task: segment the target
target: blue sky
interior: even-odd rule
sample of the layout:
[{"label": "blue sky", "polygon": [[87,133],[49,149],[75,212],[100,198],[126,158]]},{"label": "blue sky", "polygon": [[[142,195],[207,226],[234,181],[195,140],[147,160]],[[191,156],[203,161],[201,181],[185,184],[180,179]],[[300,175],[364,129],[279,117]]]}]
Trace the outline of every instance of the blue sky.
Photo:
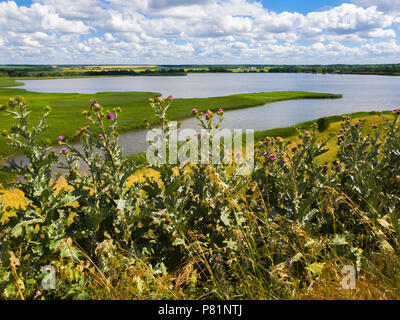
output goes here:
[{"label": "blue sky", "polygon": [[290,12],[294,11],[305,14],[309,12],[313,12],[326,7],[332,7],[340,5],[343,3],[348,2],[348,3],[351,1],[329,0],[324,1],[322,0],[309,0],[305,1],[293,0],[284,0],[278,1],[264,0],[262,2],[264,7],[279,13],[284,11],[288,11]]},{"label": "blue sky", "polygon": [[0,64],[11,63],[33,63],[60,64],[83,63],[178,64],[238,63],[289,64],[372,63],[400,63],[399,27],[400,23],[400,0],[353,0],[349,1],[329,0],[300,1],[296,0],[277,1],[225,0],[65,0],[16,0],[12,1],[0,1]]}]

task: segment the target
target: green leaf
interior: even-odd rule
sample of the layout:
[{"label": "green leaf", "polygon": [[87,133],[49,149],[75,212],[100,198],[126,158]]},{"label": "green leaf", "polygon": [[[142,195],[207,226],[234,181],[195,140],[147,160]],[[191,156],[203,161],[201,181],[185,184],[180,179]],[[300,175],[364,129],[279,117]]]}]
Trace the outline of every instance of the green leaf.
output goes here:
[{"label": "green leaf", "polygon": [[173,242],[173,244],[174,246],[185,245],[185,243],[184,239],[180,238],[176,238]]},{"label": "green leaf", "polygon": [[313,275],[320,275],[323,269],[324,269],[325,263],[320,263],[316,262],[312,264],[307,266],[306,269],[310,271]]},{"label": "green leaf", "polygon": [[127,201],[125,200],[124,200],[120,199],[122,200],[117,200],[116,202],[118,206],[117,205],[117,209],[122,210],[120,211],[124,211],[124,210],[126,206]]},{"label": "green leaf", "polygon": [[17,224],[13,229],[12,228],[11,235],[16,238],[22,235],[23,229],[22,224],[21,223]]},{"label": "green leaf", "polygon": [[89,294],[85,292],[83,292],[79,294],[76,298],[78,300],[90,300],[90,298],[91,298]]}]

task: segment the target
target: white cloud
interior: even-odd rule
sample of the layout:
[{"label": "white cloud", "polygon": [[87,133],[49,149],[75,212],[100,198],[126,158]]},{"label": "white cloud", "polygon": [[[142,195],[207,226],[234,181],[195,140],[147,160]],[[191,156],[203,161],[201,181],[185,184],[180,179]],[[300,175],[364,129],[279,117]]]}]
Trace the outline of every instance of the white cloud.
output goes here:
[{"label": "white cloud", "polygon": [[0,2],[0,31],[2,32],[13,31],[23,33],[31,33],[39,31],[46,32],[50,30],[56,33],[74,33],[87,34],[93,30],[83,22],[78,20],[70,20],[60,17],[58,13],[54,11],[52,7],[36,3],[29,7],[18,7],[14,1]]},{"label": "white cloud", "polygon": [[349,3],[303,15],[296,12],[275,13],[257,1],[247,0],[88,0],[77,1],[35,0],[31,7],[19,6],[13,1],[0,2],[0,63],[23,63],[27,62],[48,63],[140,63],[145,60],[154,63],[225,63],[229,62],[264,63],[297,63],[308,62],[317,63],[330,62],[335,63],[347,58],[359,63],[374,58],[377,63],[398,54],[398,38],[396,26],[400,23],[400,0],[355,0],[353,4]]},{"label": "white cloud", "polygon": [[355,33],[378,28],[385,28],[391,26],[393,22],[393,17],[385,15],[381,12],[377,11],[376,7],[370,7],[365,9],[351,4],[344,4],[326,11],[309,13],[306,17],[306,27],[317,28],[322,32],[333,32],[339,34],[344,33]]},{"label": "white cloud", "polygon": [[384,29],[377,29],[368,32],[368,36],[372,38],[395,38],[396,36],[396,34],[394,30],[392,29],[382,30]]},{"label": "white cloud", "polygon": [[396,13],[400,12],[400,1],[398,0],[354,0],[355,3],[361,6],[376,6],[380,11],[388,13]]},{"label": "white cloud", "polygon": [[400,46],[396,41],[392,40],[390,41],[381,42],[370,44],[366,44],[362,46],[362,49],[365,49],[366,51],[374,53],[379,55],[384,54],[394,54],[398,55],[400,52]]}]

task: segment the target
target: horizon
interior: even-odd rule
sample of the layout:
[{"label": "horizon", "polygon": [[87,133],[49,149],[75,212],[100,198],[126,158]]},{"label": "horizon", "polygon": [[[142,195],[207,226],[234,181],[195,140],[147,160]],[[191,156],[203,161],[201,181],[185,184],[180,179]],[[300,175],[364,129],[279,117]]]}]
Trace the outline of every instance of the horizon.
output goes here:
[{"label": "horizon", "polygon": [[99,0],[67,1],[43,0],[23,0],[7,1],[1,0],[0,5],[0,65],[113,65],[120,64],[151,65],[366,65],[398,64],[400,55],[399,29],[400,23],[400,2],[396,0],[314,0],[303,3],[294,0],[278,1],[226,0],[140,0],[127,1],[115,0],[105,1]]},{"label": "horizon", "polygon": [[230,63],[222,64],[224,63],[218,64],[150,64],[152,63],[146,64],[130,63],[120,64],[116,64],[98,63],[94,64],[90,63],[86,64],[11,64],[0,64],[0,66],[21,66],[25,67],[34,66],[34,67],[43,66],[47,67],[50,66],[104,66],[122,66],[126,67],[129,66],[133,69],[136,67],[144,67],[148,68],[169,66],[173,67],[204,66],[267,66],[304,66],[308,67],[315,66],[371,66],[400,65],[400,63],[394,63],[380,63],[352,64],[339,64],[341,63],[334,64],[293,64],[252,64],[242,63],[228,64]]}]

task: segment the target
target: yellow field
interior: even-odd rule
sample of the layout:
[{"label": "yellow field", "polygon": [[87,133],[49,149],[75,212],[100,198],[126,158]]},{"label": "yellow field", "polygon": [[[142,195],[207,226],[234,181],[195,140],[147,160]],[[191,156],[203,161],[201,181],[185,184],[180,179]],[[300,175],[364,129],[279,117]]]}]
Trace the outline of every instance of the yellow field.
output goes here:
[{"label": "yellow field", "polygon": [[157,66],[145,66],[129,65],[125,65],[123,66],[88,66],[88,68],[93,68],[110,69],[116,69],[133,68],[154,68]]}]

